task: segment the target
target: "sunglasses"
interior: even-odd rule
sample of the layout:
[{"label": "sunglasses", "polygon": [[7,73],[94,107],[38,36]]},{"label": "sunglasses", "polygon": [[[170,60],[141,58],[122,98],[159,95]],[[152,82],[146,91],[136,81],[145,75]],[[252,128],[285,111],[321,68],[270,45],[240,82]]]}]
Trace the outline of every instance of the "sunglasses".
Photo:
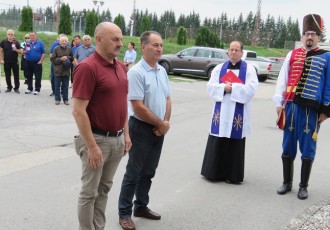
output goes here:
[{"label": "sunglasses", "polygon": [[29,39],[29,37],[25,37],[25,39]]}]

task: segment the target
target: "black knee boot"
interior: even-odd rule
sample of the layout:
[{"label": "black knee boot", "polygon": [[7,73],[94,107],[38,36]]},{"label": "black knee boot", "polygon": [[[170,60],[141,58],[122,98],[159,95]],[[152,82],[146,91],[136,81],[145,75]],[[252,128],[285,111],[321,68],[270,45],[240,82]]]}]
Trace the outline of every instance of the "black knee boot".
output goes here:
[{"label": "black knee boot", "polygon": [[282,156],[283,170],[283,177],[284,179],[283,184],[277,191],[277,193],[281,195],[285,194],[290,191],[291,191],[292,187],[293,173],[294,166],[293,165],[293,161],[290,156]]},{"label": "black knee boot", "polygon": [[307,158],[303,158],[302,160],[301,175],[301,181],[299,185],[298,198],[302,200],[307,199],[308,195],[307,186],[308,188],[308,183],[311,171],[313,160]]}]

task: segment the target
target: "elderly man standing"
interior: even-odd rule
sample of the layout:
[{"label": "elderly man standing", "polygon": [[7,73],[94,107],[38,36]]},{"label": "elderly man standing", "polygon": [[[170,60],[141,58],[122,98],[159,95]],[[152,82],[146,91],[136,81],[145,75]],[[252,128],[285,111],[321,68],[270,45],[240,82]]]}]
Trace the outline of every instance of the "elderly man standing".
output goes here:
[{"label": "elderly man standing", "polygon": [[168,76],[164,68],[157,64],[163,52],[163,43],[160,33],[153,31],[146,31],[140,36],[141,46],[143,56],[139,62],[131,68],[128,73],[129,85],[129,95],[130,107],[133,112],[129,119],[130,135],[132,139],[132,148],[129,154],[129,159],[126,168],[126,172],[123,179],[119,200],[119,222],[122,228],[126,230],[130,230],[135,229],[135,225],[131,219],[134,195],[135,195],[134,208],[134,216],[155,220],[160,220],[162,216],[157,213],[150,210],[148,206],[149,202],[149,192],[151,187],[152,179],[155,175],[157,169],[161,154],[164,138],[170,127],[171,105],[171,93]]},{"label": "elderly man standing", "polygon": [[[46,54],[44,43],[41,41],[37,39],[37,35],[34,31],[29,33],[30,42],[27,44],[23,52],[24,55],[26,55],[26,66],[25,66],[27,73],[27,78],[28,88],[25,94],[31,94],[38,95],[40,94],[42,75],[42,63],[45,57],[45,52]],[[33,92],[33,74],[35,77],[35,83],[34,94]]]},{"label": "elderly man standing", "polygon": [[54,74],[55,80],[54,78],[55,88],[54,86],[55,94],[55,105],[59,105],[61,100],[61,92],[63,96],[63,101],[65,105],[69,105],[68,98],[69,78],[70,74],[71,64],[73,60],[73,54],[71,48],[67,46],[68,42],[68,40],[67,36],[62,35],[59,39],[59,41],[60,45],[56,47],[52,53],[51,58],[51,59],[54,64]]},{"label": "elderly man standing", "polygon": [[14,79],[14,83],[15,85],[14,90],[16,93],[20,93],[19,88],[20,87],[19,76],[18,54],[22,53],[21,52],[21,47],[19,42],[15,40],[14,34],[14,30],[8,30],[7,33],[7,39],[4,39],[0,44],[0,64],[4,64],[4,69],[6,78],[7,88],[6,93],[11,91],[13,87],[11,81],[11,71],[13,71]]},{"label": "elderly man standing", "polygon": [[84,35],[82,39],[83,39],[83,45],[78,47],[74,55],[74,65],[77,66],[78,64],[79,63],[89,56],[94,53],[95,49],[95,46],[91,44],[91,37],[88,35]]},{"label": "elderly man standing", "polygon": [[131,144],[128,127],[127,106],[128,83],[125,66],[122,62],[116,60],[122,46],[122,32],[118,26],[109,22],[103,22],[96,27],[95,31],[96,49],[94,54],[87,58],[78,65],[74,72],[73,95],[73,114],[80,133],[75,139],[76,152],[80,156],[82,165],[82,174],[81,179],[82,185],[78,202],[78,214],[80,230],[105,229],[105,211],[107,204],[108,194],[112,186],[115,173],[119,163],[125,153],[129,151]]}]

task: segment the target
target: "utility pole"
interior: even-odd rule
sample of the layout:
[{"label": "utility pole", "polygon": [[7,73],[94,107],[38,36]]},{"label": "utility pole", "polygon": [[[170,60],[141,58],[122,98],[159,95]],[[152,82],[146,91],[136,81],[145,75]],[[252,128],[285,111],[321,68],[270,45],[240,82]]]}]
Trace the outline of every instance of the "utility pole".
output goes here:
[{"label": "utility pole", "polygon": [[57,33],[58,29],[58,28],[60,20],[60,14],[61,0],[55,0],[54,9],[54,17],[55,21],[54,22],[54,31],[56,31]]},{"label": "utility pole", "polygon": [[133,7],[133,11],[131,17],[131,22],[130,31],[130,35],[132,38],[134,31],[135,16],[136,8],[136,1],[134,0]]},{"label": "utility pole", "polygon": [[81,21],[82,23],[82,17],[84,17],[84,13],[82,12],[80,12],[79,19],[80,17],[79,26],[79,34],[83,33],[82,32]]},{"label": "utility pole", "polygon": [[259,35],[259,31],[261,16],[261,0],[258,0],[258,4],[257,11],[255,18],[255,22],[253,34],[251,45],[253,46],[257,46],[258,45]]}]

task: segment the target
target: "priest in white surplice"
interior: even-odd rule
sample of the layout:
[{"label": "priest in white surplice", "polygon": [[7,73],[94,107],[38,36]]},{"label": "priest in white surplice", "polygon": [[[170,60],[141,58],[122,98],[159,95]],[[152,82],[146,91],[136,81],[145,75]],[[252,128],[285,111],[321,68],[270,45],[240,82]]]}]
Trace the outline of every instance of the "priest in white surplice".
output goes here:
[{"label": "priest in white surplice", "polygon": [[243,54],[243,44],[239,41],[232,41],[229,46],[228,53],[230,60],[216,66],[212,72],[211,77],[207,85],[207,89],[208,93],[214,102],[214,106],[211,119],[210,131],[204,157],[201,174],[209,180],[225,181],[229,183],[239,184],[243,182],[244,176],[245,142],[245,138],[251,131],[251,105],[252,99],[255,94],[258,84],[258,80],[255,68],[241,59]]}]

